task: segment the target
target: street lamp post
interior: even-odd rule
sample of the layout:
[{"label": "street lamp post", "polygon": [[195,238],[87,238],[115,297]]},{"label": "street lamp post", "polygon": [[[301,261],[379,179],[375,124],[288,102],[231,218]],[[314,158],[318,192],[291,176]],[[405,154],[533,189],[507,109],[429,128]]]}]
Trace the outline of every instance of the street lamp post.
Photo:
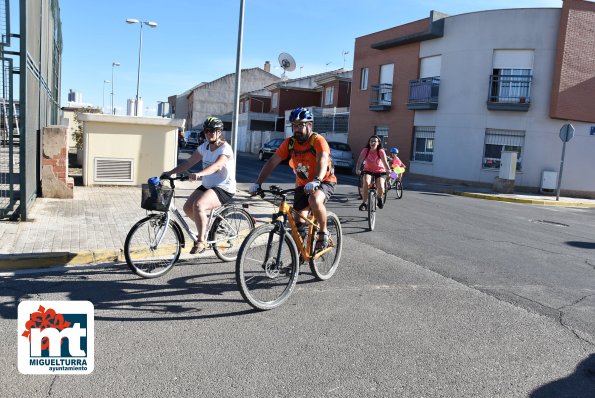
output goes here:
[{"label": "street lamp post", "polygon": [[114,67],[119,66],[120,66],[120,63],[116,62],[112,62],[112,71],[111,90],[111,110],[110,112],[112,115],[115,114],[114,105]]},{"label": "street lamp post", "polygon": [[102,113],[105,113],[105,84],[111,82],[108,80],[103,80],[103,88],[102,105]]},{"label": "street lamp post", "polygon": [[137,76],[136,98],[135,103],[135,116],[139,116],[138,115],[139,91],[140,81],[141,59],[142,49],[142,29],[144,24],[152,28],[154,28],[158,26],[156,22],[148,21],[141,21],[137,19],[132,19],[128,18],[130,19],[126,19],[126,23],[131,24],[136,24],[136,23],[140,24],[139,45],[138,65]]}]

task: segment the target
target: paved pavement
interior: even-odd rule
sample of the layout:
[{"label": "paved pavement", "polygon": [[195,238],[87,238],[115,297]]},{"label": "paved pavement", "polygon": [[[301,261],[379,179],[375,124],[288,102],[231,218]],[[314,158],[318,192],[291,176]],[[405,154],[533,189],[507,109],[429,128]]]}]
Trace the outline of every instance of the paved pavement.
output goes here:
[{"label": "paved pavement", "polygon": [[[74,187],[74,200],[38,198],[30,210],[30,221],[24,222],[0,221],[0,270],[48,267],[58,265],[77,265],[123,261],[123,248],[126,235],[133,224],[145,215],[145,211],[140,208],[140,187],[108,186],[104,187]],[[510,194],[498,194],[489,189],[436,182],[409,177],[405,182],[405,188],[411,190],[439,192],[476,198],[545,206],[595,207],[595,200],[563,197],[556,201],[556,196],[536,195],[520,193]],[[246,192],[249,184],[239,184],[239,192],[235,200],[250,204],[248,210],[259,223],[268,221],[274,209],[270,203],[257,198],[250,198]],[[187,196],[192,192],[195,183],[180,181],[177,185],[177,195],[176,204],[180,209]],[[202,256],[213,255],[208,249]]]}]

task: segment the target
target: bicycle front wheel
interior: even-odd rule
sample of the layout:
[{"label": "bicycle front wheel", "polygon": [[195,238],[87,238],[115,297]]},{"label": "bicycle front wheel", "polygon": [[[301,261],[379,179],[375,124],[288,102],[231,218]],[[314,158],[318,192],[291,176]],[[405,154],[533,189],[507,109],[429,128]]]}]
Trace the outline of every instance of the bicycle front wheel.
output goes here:
[{"label": "bicycle front wheel", "polygon": [[182,246],[182,238],[179,229],[175,228],[172,221],[166,224],[166,216],[164,212],[161,214],[154,214],[142,219],[133,226],[127,235],[124,246],[124,251],[126,262],[129,268],[138,275],[144,278],[154,278],[163,275],[172,269],[181,254]]},{"label": "bicycle front wheel", "polygon": [[299,270],[298,250],[293,240],[287,233],[282,241],[276,225],[270,224],[265,224],[253,230],[242,243],[236,262],[236,278],[241,294],[246,301],[255,308],[261,310],[269,310],[277,307],[287,300],[296,284]]},{"label": "bicycle front wheel", "polygon": [[209,240],[213,241],[213,249],[218,258],[226,262],[235,261],[237,257],[240,246],[249,233],[255,228],[254,220],[248,212],[241,208],[230,207],[221,212],[221,213],[214,222],[210,232]]},{"label": "bicycle front wheel", "polygon": [[395,188],[397,196],[397,199],[401,199],[403,195],[403,187],[400,179],[396,181]]},{"label": "bicycle front wheel", "polygon": [[368,221],[369,231],[373,231],[375,226],[376,212],[376,208],[377,204],[376,200],[377,196],[376,192],[374,189],[370,189],[368,193]]},{"label": "bicycle front wheel", "polygon": [[342,251],[342,228],[338,216],[331,212],[327,212],[327,228],[329,235],[329,245],[333,249],[316,259],[312,256],[310,260],[310,267],[312,272],[318,280],[326,280],[333,276],[339,264]]}]

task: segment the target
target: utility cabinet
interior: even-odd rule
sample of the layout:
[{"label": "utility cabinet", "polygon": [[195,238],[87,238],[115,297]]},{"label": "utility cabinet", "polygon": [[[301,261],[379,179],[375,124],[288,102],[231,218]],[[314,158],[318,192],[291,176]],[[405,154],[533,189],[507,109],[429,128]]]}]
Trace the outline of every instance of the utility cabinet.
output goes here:
[{"label": "utility cabinet", "polygon": [[552,193],[556,190],[558,174],[559,173],[555,171],[545,170],[542,172],[542,176],[540,192],[545,193]]}]

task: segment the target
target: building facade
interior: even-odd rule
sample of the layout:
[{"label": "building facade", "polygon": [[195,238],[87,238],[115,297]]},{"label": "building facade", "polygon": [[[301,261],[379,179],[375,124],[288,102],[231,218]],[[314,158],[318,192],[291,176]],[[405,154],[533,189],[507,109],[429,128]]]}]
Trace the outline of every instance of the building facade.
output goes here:
[{"label": "building facade", "polygon": [[361,149],[372,132],[384,136],[387,147],[397,146],[411,173],[445,179],[492,185],[498,175],[504,151],[515,152],[517,157],[515,183],[518,188],[533,191],[541,188],[544,172],[558,172],[563,145],[558,133],[565,123],[571,122],[575,128],[575,136],[566,146],[564,170],[561,180],[562,192],[579,196],[595,197],[595,182],[591,170],[595,168],[595,102],[591,99],[595,88],[595,32],[592,28],[595,17],[595,3],[581,0],[565,0],[562,8],[518,9],[485,11],[452,16],[432,12],[429,18],[355,39],[354,84],[351,107],[349,137],[352,147]]}]

